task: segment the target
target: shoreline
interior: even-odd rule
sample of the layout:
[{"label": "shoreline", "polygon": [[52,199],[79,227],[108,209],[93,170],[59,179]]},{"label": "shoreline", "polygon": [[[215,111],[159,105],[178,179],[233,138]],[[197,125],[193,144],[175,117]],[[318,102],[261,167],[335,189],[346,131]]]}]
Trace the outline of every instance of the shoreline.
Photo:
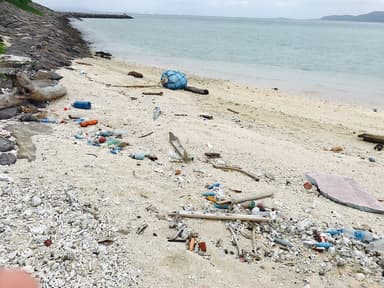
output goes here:
[{"label": "shoreline", "polygon": [[[146,41],[142,36],[136,34],[136,29],[128,27],[138,25],[144,25],[143,35],[151,35],[147,23],[152,23],[152,17],[148,20],[138,19],[130,24],[111,23],[113,29],[127,25],[127,30],[134,29],[132,39],[116,39],[112,30],[108,35],[108,30],[102,29],[97,34],[95,29],[105,22],[95,21],[81,23],[73,22],[72,24],[83,33],[83,37],[92,43],[90,47],[97,47],[97,49],[106,50],[119,58],[127,59],[129,62],[133,59],[139,63],[150,66],[154,65],[186,72],[193,72],[207,77],[233,80],[248,85],[259,87],[276,87],[287,91],[291,94],[299,94],[329,100],[334,99],[338,102],[345,102],[378,108],[382,108],[384,104],[381,96],[384,91],[380,87],[380,78],[348,71],[337,67],[330,67],[330,72],[321,72],[326,70],[318,68],[315,63],[313,67],[308,63],[309,70],[297,69],[293,66],[278,67],[273,65],[267,66],[262,65],[263,61],[257,62],[244,63],[240,58],[231,63],[220,57],[207,58],[198,56],[194,51],[183,54],[175,48],[175,52],[166,52],[165,48],[170,49],[176,45],[164,45],[158,44],[158,49],[154,48],[157,44],[150,40]],[[140,52],[141,42],[145,43],[142,47],[147,53]],[[176,56],[170,58],[171,54]],[[135,46],[135,41],[139,42]]]}]

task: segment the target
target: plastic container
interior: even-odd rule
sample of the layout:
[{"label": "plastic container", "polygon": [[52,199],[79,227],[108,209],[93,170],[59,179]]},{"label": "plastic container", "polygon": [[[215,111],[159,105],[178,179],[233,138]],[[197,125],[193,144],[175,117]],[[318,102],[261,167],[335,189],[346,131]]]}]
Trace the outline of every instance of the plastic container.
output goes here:
[{"label": "plastic container", "polygon": [[346,227],[346,228],[341,229],[344,235],[350,238],[364,242],[370,242],[374,240],[375,239],[375,235],[372,233],[368,231],[358,230],[356,230],[350,227]]},{"label": "plastic container", "polygon": [[133,154],[129,154],[129,157],[133,158],[131,159],[140,160],[144,160],[145,158],[145,154],[141,153],[137,153]]},{"label": "plastic container", "polygon": [[90,121],[85,121],[80,123],[80,126],[83,127],[87,127],[89,126],[96,125],[98,124],[98,120],[88,120]]},{"label": "plastic container", "polygon": [[210,190],[217,187],[220,187],[220,183],[216,182],[217,183],[214,183],[208,186],[209,191]]},{"label": "plastic container", "polygon": [[384,251],[384,239],[381,239],[374,241],[368,244],[367,248],[370,250],[379,250]]},{"label": "plastic container", "polygon": [[72,105],[74,108],[87,110],[91,109],[91,102],[87,101],[75,101]]}]

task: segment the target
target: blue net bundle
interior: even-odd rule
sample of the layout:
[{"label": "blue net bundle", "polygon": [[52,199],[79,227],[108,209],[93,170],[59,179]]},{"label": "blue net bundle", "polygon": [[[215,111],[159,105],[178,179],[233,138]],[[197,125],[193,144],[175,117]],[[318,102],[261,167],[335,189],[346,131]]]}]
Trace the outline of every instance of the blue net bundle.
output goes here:
[{"label": "blue net bundle", "polygon": [[187,80],[186,75],[180,72],[171,70],[166,70],[168,71],[163,72],[161,78],[161,82],[163,86],[164,87],[173,90],[183,89],[187,87]]}]

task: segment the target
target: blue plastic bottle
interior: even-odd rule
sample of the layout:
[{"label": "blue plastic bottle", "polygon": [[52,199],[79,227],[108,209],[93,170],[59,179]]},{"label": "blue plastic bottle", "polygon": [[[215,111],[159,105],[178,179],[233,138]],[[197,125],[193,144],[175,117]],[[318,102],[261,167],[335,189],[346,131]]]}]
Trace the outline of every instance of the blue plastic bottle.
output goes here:
[{"label": "blue plastic bottle", "polygon": [[87,110],[91,109],[91,102],[87,101],[76,101],[71,105],[75,108],[79,109],[83,109]]}]

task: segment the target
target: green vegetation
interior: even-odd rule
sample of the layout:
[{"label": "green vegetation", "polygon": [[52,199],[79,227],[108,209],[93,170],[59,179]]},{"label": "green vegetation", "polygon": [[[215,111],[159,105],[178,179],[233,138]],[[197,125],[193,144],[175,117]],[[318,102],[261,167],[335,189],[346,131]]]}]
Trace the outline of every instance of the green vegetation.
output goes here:
[{"label": "green vegetation", "polygon": [[4,54],[6,51],[6,47],[4,43],[0,42],[0,54]]},{"label": "green vegetation", "polygon": [[16,6],[21,9],[41,16],[44,14],[42,12],[35,8],[31,6],[30,5],[32,1],[30,0],[4,0]]}]

